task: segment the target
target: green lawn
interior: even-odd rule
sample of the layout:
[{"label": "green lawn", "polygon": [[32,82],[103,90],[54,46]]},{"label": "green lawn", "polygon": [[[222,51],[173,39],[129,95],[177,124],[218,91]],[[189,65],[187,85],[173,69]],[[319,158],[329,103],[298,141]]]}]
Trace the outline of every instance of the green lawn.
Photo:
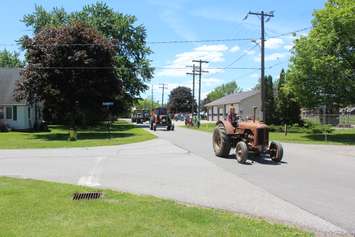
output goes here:
[{"label": "green lawn", "polygon": [[144,141],[146,140],[153,139],[155,136],[141,128],[139,128],[133,125],[123,121],[118,121],[113,124],[112,129],[111,139],[108,139],[106,126],[102,124],[94,127],[83,130],[84,129],[78,131],[78,141],[68,141],[68,129],[63,126],[50,126],[50,132],[16,132],[0,133],[0,149],[34,148],[48,148],[71,147],[88,147],[95,146],[114,145],[131,143]]},{"label": "green lawn", "polygon": [[[336,129],[332,133],[327,135],[327,141],[325,141],[325,136],[321,134],[299,133],[289,133],[285,137],[284,133],[278,132],[270,132],[270,140],[274,140],[284,142],[298,143],[313,144],[325,144],[348,145],[355,145],[355,129],[353,128],[351,129]],[[202,124],[200,128],[191,128],[194,129],[199,130],[207,132],[212,132],[215,127],[215,123],[208,123],[206,124]]]},{"label": "green lawn", "polygon": [[312,234],[279,224],[272,224],[264,220],[250,218],[219,210],[186,206],[172,201],[164,200],[148,196],[141,196],[104,190],[104,198],[97,200],[71,201],[73,192],[90,191],[98,191],[78,186],[30,180],[14,179],[0,176],[0,236],[12,237],[31,236],[130,236],[258,236],[312,236]]}]

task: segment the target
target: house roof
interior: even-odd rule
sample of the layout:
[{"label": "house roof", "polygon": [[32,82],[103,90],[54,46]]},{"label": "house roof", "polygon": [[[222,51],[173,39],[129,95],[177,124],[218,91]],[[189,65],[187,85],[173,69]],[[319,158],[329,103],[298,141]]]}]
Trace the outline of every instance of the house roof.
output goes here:
[{"label": "house roof", "polygon": [[20,76],[20,69],[18,68],[0,68],[0,104],[6,105],[9,104],[23,104],[21,102],[17,102],[14,97],[14,91],[16,87],[16,81],[19,80]]},{"label": "house roof", "polygon": [[243,100],[259,93],[261,92],[258,90],[252,90],[248,91],[230,94],[225,96],[221,98],[211,102],[205,105],[205,107],[215,106],[227,104],[232,104],[239,103]]}]

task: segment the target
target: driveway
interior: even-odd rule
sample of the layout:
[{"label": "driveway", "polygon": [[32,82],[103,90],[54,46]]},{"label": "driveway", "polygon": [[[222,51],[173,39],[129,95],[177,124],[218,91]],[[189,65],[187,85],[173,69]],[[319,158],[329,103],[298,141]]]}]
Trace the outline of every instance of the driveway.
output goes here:
[{"label": "driveway", "polygon": [[349,146],[346,151],[338,147],[305,146],[285,144],[285,162],[279,165],[272,165],[268,162],[256,161],[250,165],[238,165],[234,159],[221,159],[214,157],[211,147],[210,134],[178,128],[173,132],[157,131],[158,139],[146,142],[119,146],[88,148],[16,150],[0,150],[0,175],[47,180],[104,188],[108,188],[135,193],[152,195],[204,206],[224,209],[293,224],[324,232],[342,233],[355,230],[353,223],[355,219],[354,185],[351,185],[354,175],[355,161],[351,155],[355,149]]}]

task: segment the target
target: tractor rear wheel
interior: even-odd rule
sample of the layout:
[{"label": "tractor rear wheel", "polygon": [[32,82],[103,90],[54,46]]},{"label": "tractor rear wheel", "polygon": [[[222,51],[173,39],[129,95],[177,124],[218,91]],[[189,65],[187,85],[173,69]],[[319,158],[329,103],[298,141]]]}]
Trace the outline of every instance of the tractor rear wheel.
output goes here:
[{"label": "tractor rear wheel", "polygon": [[244,163],[245,163],[248,157],[248,148],[245,142],[241,141],[237,143],[236,148],[236,158],[238,162],[243,164]]},{"label": "tractor rear wheel", "polygon": [[213,145],[214,151],[216,156],[223,157],[228,157],[231,147],[231,140],[226,133],[225,129],[223,125],[219,125],[214,129],[213,136]]},{"label": "tractor rear wheel", "polygon": [[280,162],[282,160],[283,154],[283,148],[281,144],[277,142],[272,141],[270,144],[269,149],[270,158],[275,162]]}]

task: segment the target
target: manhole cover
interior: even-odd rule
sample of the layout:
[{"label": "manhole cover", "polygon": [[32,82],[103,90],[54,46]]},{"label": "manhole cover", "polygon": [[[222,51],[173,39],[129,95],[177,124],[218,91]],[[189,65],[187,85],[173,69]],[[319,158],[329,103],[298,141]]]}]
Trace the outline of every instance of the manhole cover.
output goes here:
[{"label": "manhole cover", "polygon": [[74,193],[73,198],[73,200],[80,200],[84,199],[87,200],[94,199],[98,199],[103,196],[103,193],[101,192],[82,192],[78,193]]}]

